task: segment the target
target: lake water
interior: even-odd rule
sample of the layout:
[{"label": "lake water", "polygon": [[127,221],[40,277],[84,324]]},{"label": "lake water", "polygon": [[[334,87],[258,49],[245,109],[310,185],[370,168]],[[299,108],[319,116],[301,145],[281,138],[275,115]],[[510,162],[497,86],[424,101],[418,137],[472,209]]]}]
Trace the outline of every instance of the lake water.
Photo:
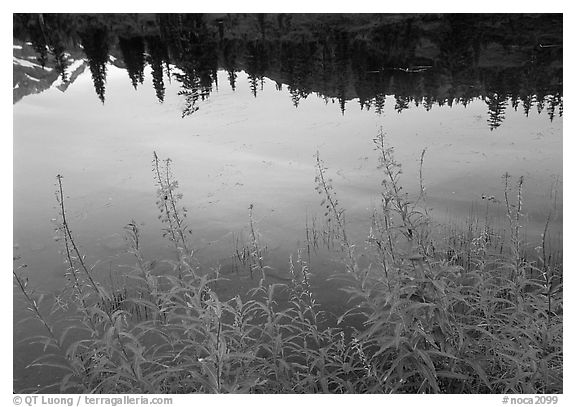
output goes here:
[{"label": "lake water", "polygon": [[[124,37],[107,26],[108,52],[96,63],[89,34],[60,38],[66,47],[65,81],[49,52],[45,70],[40,67],[33,32],[17,34],[14,40],[14,252],[28,267],[30,282],[44,293],[57,293],[64,285],[64,264],[51,220],[56,217],[56,174],[63,176],[68,216],[75,237],[102,277],[123,270],[120,266],[131,263],[124,253],[123,227],[133,219],[140,225],[144,252],[150,258],[171,256],[170,243],[162,238],[152,168],[153,151],[163,158],[170,158],[188,216],[194,246],[200,263],[209,268],[231,264],[237,238],[247,231],[249,205],[253,205],[254,220],[262,242],[268,247],[267,259],[279,275],[286,273],[289,255],[304,245],[306,219],[322,219],[320,200],[314,189],[316,151],[325,162],[354,240],[361,243],[369,231],[371,210],[378,203],[381,178],[372,140],[382,128],[403,169],[401,181],[407,192],[417,193],[420,153],[426,148],[423,169],[428,201],[436,221],[465,220],[473,209],[482,213],[487,195],[503,199],[503,173],[525,177],[526,238],[538,239],[550,207],[550,190],[556,180],[562,181],[562,45],[553,34],[527,31],[508,38],[505,29],[487,38],[488,22],[460,27],[455,18],[435,20],[395,18],[371,20],[364,42],[359,42],[358,31],[303,34],[297,28],[310,26],[294,17],[289,28],[277,18],[238,17],[236,24],[221,16],[205,17],[210,42],[185,34],[174,22],[140,18],[147,34]],[[27,384],[39,381],[21,368],[31,355],[18,341],[29,333],[25,326],[15,328],[15,378]],[[447,25],[468,35],[451,42],[437,39]],[[155,59],[153,38],[169,38],[162,48],[170,57]],[[329,273],[335,266],[318,259],[318,274]],[[552,227],[562,237],[562,205]],[[475,30],[482,30],[484,37],[477,50],[473,44]],[[97,26],[98,22],[78,20],[76,29]],[[14,308],[15,321],[25,317],[20,304]],[[180,30],[180,45],[165,29]],[[54,16],[45,19],[45,27],[58,27]],[[105,69],[105,82],[98,82],[98,67]],[[336,301],[337,293],[323,293],[326,301]],[[558,27],[552,15],[546,27]],[[515,27],[523,27],[521,17]]]}]

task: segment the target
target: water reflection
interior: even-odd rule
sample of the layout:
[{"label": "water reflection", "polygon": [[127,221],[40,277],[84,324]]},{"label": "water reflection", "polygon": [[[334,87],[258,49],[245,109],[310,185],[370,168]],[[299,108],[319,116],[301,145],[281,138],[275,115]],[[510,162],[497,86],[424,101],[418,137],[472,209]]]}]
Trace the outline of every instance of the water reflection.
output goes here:
[{"label": "water reflection", "polygon": [[108,38],[106,30],[94,28],[86,31],[81,34],[82,45],[88,61],[94,85],[94,88],[100,100],[104,103],[105,99],[105,92],[106,74],[107,70],[106,65],[109,58],[108,54],[109,50],[107,38]]},{"label": "water reflection", "polygon": [[[526,115],[535,108],[539,114],[545,110],[551,121],[563,112],[562,83],[562,16],[553,14],[539,15],[510,14],[504,15],[313,15],[307,14],[249,15],[241,14],[211,15],[189,14],[117,15],[15,14],[14,19],[14,37],[17,44],[29,43],[30,53],[26,54],[26,45],[19,52],[29,62],[33,55],[40,67],[54,68],[64,82],[70,81],[71,60],[87,58],[96,94],[105,103],[107,63],[124,68],[135,90],[144,80],[144,68],[149,65],[158,102],[164,102],[165,79],[178,82],[183,100],[182,118],[193,114],[218,86],[218,69],[226,69],[230,88],[236,89],[237,73],[242,70],[247,73],[252,94],[257,97],[269,77],[279,90],[286,84],[294,107],[312,94],[339,104],[343,115],[350,100],[357,99],[361,108],[381,114],[386,103],[392,103],[398,113],[413,106],[429,110],[436,106],[466,105],[477,99],[484,100],[489,114],[488,127],[495,130],[503,122],[507,105],[523,110]],[[40,77],[37,67],[15,63],[15,101],[42,88],[36,81],[18,81],[27,76],[40,80],[56,80],[52,75]]]}]

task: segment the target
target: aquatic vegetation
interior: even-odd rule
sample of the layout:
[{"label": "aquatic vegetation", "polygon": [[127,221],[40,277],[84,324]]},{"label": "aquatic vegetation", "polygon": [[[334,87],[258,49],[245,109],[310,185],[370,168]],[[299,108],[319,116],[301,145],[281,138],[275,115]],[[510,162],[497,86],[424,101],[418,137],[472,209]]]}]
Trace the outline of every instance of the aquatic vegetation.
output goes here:
[{"label": "aquatic vegetation", "polygon": [[[29,287],[22,264],[13,270],[15,284],[44,334],[30,339],[30,343],[41,344],[46,352],[28,367],[54,369],[55,382],[41,390],[20,388],[15,391],[123,393],[562,393],[562,301],[563,297],[561,257],[552,255],[548,238],[549,215],[540,245],[530,257],[521,239],[523,178],[519,179],[513,194],[509,175],[504,176],[504,202],[508,219],[508,231],[499,231],[487,221],[468,221],[465,229],[435,224],[427,207],[423,177],[424,151],[420,159],[420,189],[414,198],[402,189],[400,168],[382,130],[374,140],[382,178],[379,203],[372,213],[371,226],[364,241],[355,243],[349,238],[344,208],[338,200],[326,165],[316,153],[316,186],[323,212],[323,226],[314,215],[305,218],[306,246],[288,258],[290,282],[272,285],[267,277],[266,248],[255,225],[253,204],[249,206],[247,240],[235,238],[234,256],[245,270],[261,279],[257,285],[226,300],[218,293],[219,270],[205,270],[196,259],[188,237],[190,232],[169,159],[161,161],[155,152],[152,165],[157,185],[157,204],[165,238],[172,242],[177,255],[161,260],[148,260],[142,250],[142,238],[137,223],[132,220],[124,227],[128,251],[135,260],[123,286],[111,288],[98,280],[79,245],[67,219],[62,177],[58,175],[56,195],[59,214],[56,224],[66,265],[67,287],[57,298],[53,314],[44,312],[41,305],[49,299]],[[314,255],[323,248],[330,251],[345,270],[333,277],[339,281],[347,309],[335,318],[320,303],[311,284]],[[158,263],[170,266],[168,272],[158,270]]]}]

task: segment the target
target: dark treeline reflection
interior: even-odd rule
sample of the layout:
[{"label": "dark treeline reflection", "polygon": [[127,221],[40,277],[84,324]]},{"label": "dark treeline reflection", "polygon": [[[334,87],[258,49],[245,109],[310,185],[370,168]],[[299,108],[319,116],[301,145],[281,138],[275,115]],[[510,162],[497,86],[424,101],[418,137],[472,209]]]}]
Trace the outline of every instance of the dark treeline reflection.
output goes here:
[{"label": "dark treeline reflection", "polygon": [[143,83],[145,66],[151,67],[151,78],[159,102],[165,101],[165,80],[178,81],[184,104],[182,116],[188,116],[199,109],[199,101],[206,99],[219,86],[217,72],[225,69],[230,88],[236,89],[237,72],[246,71],[252,95],[258,96],[266,80],[274,82],[277,90],[286,87],[295,107],[311,94],[338,103],[343,114],[349,101],[357,98],[362,108],[380,114],[390,102],[399,113],[413,104],[429,110],[436,106],[466,105],[473,100],[485,100],[489,116],[488,124],[492,130],[502,124],[507,106],[523,110],[526,115],[534,108],[540,113],[545,110],[551,120],[562,113],[562,16],[553,14],[536,15],[516,14],[381,15],[243,14],[196,14],[120,15],[14,14],[14,39],[31,42],[40,64],[54,66],[64,82],[68,80],[68,57],[82,51],[89,65],[97,96],[104,103],[107,67],[110,63],[126,69],[134,89]]}]

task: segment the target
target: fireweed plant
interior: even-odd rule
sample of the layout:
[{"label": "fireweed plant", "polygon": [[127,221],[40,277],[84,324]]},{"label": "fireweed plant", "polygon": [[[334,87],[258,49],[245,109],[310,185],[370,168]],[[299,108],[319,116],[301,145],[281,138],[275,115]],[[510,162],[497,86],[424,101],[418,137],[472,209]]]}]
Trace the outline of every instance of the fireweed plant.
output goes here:
[{"label": "fireweed plant", "polygon": [[[62,176],[58,175],[56,189],[59,217],[55,221],[66,268],[66,288],[52,300],[30,288],[22,263],[13,268],[14,283],[43,334],[28,339],[31,344],[41,345],[44,353],[27,367],[31,369],[53,369],[55,382],[40,388],[17,388],[16,392],[113,393],[562,393],[562,303],[562,260],[550,247],[549,226],[556,212],[550,211],[540,245],[530,252],[520,233],[523,222],[522,177],[516,183],[508,173],[504,177],[504,200],[508,230],[497,231],[489,222],[469,219],[464,229],[435,224],[430,217],[423,180],[424,150],[420,159],[420,192],[413,198],[401,186],[401,166],[394,158],[394,149],[388,145],[382,129],[373,141],[382,178],[379,203],[372,212],[371,226],[363,242],[350,241],[345,212],[337,198],[327,167],[317,152],[315,182],[324,216],[306,216],[306,247],[289,257],[290,283],[270,284],[266,278],[264,244],[260,241],[253,220],[254,205],[249,208],[249,242],[236,250],[237,257],[259,281],[258,286],[225,301],[217,295],[218,270],[204,270],[195,259],[186,214],[169,159],[161,160],[154,152],[152,166],[157,188],[157,204],[165,238],[173,244],[176,255],[162,261],[147,260],[141,249],[141,235],[135,220],[124,226],[128,251],[135,259],[124,286],[111,288],[99,281],[76,239],[68,220]],[[324,246],[343,267],[337,277],[347,298],[348,309],[331,322],[316,296],[311,283],[313,256]],[[169,272],[158,273],[156,267],[161,262],[169,265]],[[44,301],[52,303],[52,312],[45,312]]]}]

